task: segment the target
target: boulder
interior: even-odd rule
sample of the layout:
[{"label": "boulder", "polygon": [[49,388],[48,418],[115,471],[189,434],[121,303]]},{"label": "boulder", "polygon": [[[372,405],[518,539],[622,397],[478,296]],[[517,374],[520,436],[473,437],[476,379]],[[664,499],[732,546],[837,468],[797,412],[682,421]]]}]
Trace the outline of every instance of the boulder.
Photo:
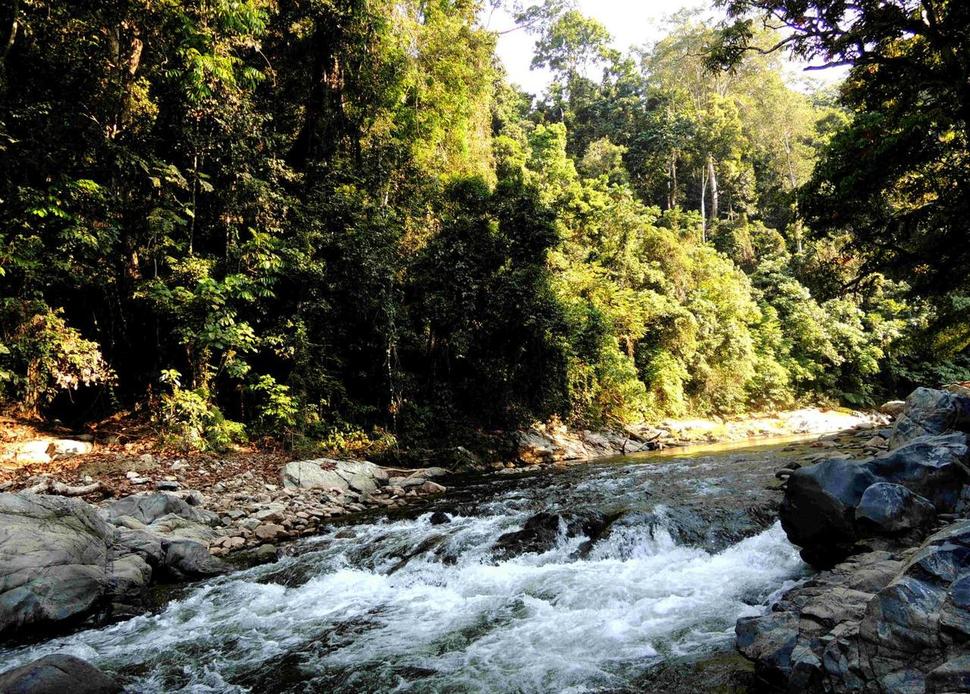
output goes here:
[{"label": "boulder", "polygon": [[970,398],[945,391],[926,388],[918,388],[906,398],[904,410],[896,420],[890,442],[890,450],[899,447],[918,437],[939,435],[955,431],[970,431]]},{"label": "boulder", "polygon": [[27,494],[0,494],[0,634],[23,627],[55,623],[87,613],[104,597],[108,586],[107,561],[113,530],[98,516],[93,507],[78,499]]},{"label": "boulder", "polygon": [[[815,566],[830,566],[846,557],[857,539],[883,534],[892,534],[926,527],[938,513],[952,513],[964,504],[961,498],[970,475],[965,462],[968,456],[967,435],[958,432],[939,436],[919,437],[881,457],[866,461],[832,459],[795,471],[789,476],[779,516],[790,541],[802,548],[802,557]],[[862,507],[863,496],[877,482],[889,485],[874,487]],[[909,494],[896,487],[905,487]]]},{"label": "boulder", "polygon": [[215,513],[191,505],[177,495],[163,492],[153,492],[128,496],[106,504],[102,509],[103,516],[110,524],[117,525],[120,518],[129,517],[149,526],[168,516],[175,516],[190,522],[208,526],[218,526],[221,522]]},{"label": "boulder", "polygon": [[94,666],[79,658],[65,654],[52,654],[0,674],[0,694],[63,694],[67,692],[74,694],[112,694],[123,691],[121,687]]},{"label": "boulder", "polygon": [[899,484],[884,482],[877,482],[865,490],[855,511],[856,522],[861,525],[871,525],[875,531],[890,534],[928,527],[936,520],[936,510],[931,502]]},{"label": "boulder", "polygon": [[340,460],[322,458],[314,460],[290,462],[284,466],[282,472],[283,485],[287,488],[306,488],[337,489],[344,492],[351,490],[365,494],[376,492],[379,485],[387,484],[388,472],[376,464],[366,461]]},{"label": "boulder", "polygon": [[[79,499],[21,493],[0,495],[0,635],[13,630],[45,626],[84,617],[100,609],[113,616],[133,614],[133,610],[142,603],[147,587],[160,576],[179,579],[212,575],[222,570],[222,564],[210,556],[205,544],[158,530],[176,521],[212,532],[208,527],[165,511],[190,509],[192,518],[208,519],[208,513],[189,506],[180,500],[148,499],[144,496],[116,501],[103,517],[93,507]],[[104,517],[120,522],[117,528],[109,524]],[[116,513],[133,513],[150,524],[129,515]]]},{"label": "boulder", "polygon": [[968,454],[967,436],[963,432],[937,436],[918,437],[884,456],[865,463],[866,467],[875,475],[883,480],[897,483],[930,500],[940,513],[955,511],[964,483],[970,479],[970,472],[966,465]]},{"label": "boulder", "polygon": [[866,490],[879,479],[864,465],[853,460],[830,459],[815,465],[798,469],[789,476],[785,495],[779,513],[782,526],[791,542],[803,548],[803,556],[810,564],[829,565],[844,557],[857,536],[854,521],[854,511]]}]

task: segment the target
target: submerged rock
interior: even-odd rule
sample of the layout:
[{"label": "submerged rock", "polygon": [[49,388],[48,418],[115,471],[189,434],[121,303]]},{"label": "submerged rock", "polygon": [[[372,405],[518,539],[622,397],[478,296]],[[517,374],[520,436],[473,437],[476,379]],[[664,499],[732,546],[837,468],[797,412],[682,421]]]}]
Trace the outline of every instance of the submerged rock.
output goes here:
[{"label": "submerged rock", "polygon": [[64,694],[68,691],[72,694],[112,694],[123,691],[121,687],[94,666],[79,658],[65,654],[52,654],[0,674],[0,694]]}]

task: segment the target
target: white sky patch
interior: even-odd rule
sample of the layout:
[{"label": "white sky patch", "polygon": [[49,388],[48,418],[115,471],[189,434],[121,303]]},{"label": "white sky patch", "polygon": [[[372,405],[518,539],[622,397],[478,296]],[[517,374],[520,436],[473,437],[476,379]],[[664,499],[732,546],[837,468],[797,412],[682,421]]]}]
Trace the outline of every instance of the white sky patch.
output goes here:
[{"label": "white sky patch", "polygon": [[[723,16],[723,10],[714,7],[713,2],[694,0],[579,0],[578,5],[581,12],[600,21],[614,37],[614,47],[621,50],[653,44],[669,33],[671,27],[669,17],[680,10],[699,10],[701,17],[717,19]],[[530,66],[534,52],[535,36],[521,29],[510,31],[515,26],[510,13],[503,9],[484,13],[482,21],[487,29],[500,32],[498,39],[497,52],[508,72],[510,81],[535,95],[541,94],[552,80],[547,70],[532,70]],[[792,62],[788,77],[793,88],[808,89],[807,83],[833,84],[845,77],[846,69],[805,72],[800,64]]]}]

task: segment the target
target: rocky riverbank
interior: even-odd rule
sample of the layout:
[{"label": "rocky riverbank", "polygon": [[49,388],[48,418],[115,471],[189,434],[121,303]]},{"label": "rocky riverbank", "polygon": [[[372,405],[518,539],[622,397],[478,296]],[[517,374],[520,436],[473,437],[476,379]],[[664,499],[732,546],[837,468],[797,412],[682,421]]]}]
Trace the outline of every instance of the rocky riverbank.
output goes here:
[{"label": "rocky riverbank", "polygon": [[751,415],[729,419],[666,419],[656,424],[643,424],[605,431],[573,430],[558,422],[538,424],[515,434],[517,460],[506,462],[507,467],[547,464],[565,464],[583,462],[591,459],[701,444],[726,443],[805,435],[828,435],[836,432],[865,430],[887,426],[891,420],[889,415],[898,406],[888,402],[883,413],[810,408],[760,415]]},{"label": "rocky riverbank", "polygon": [[741,619],[736,628],[738,650],[755,663],[757,676],[772,686],[788,692],[812,691],[915,694],[970,691],[970,519],[970,457],[966,432],[970,430],[970,399],[963,394],[919,388],[908,398],[881,453],[858,461],[841,454],[779,475],[786,480],[780,518],[788,537],[801,548],[804,559],[822,570],[807,581],[787,592],[765,616]]}]

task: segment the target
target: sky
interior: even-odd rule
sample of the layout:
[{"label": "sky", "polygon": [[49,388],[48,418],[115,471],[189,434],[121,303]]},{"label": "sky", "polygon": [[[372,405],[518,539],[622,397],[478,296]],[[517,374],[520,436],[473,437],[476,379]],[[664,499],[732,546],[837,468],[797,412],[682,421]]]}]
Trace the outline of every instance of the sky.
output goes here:
[{"label": "sky", "polygon": [[[577,0],[581,12],[600,21],[613,36],[615,47],[622,50],[655,42],[666,34],[665,19],[681,9],[699,9],[712,17],[721,18],[724,10],[712,9],[713,1],[691,0]],[[542,70],[530,70],[535,37],[522,30],[517,30],[499,35],[497,52],[509,73],[510,80],[534,95],[541,93],[550,81],[549,72]],[[510,15],[503,10],[497,10],[483,17],[486,28],[500,32],[514,28],[514,23]],[[832,82],[841,78],[844,72],[830,70],[811,73],[811,78],[823,83]],[[809,78],[794,64],[791,75],[793,81]]]}]

